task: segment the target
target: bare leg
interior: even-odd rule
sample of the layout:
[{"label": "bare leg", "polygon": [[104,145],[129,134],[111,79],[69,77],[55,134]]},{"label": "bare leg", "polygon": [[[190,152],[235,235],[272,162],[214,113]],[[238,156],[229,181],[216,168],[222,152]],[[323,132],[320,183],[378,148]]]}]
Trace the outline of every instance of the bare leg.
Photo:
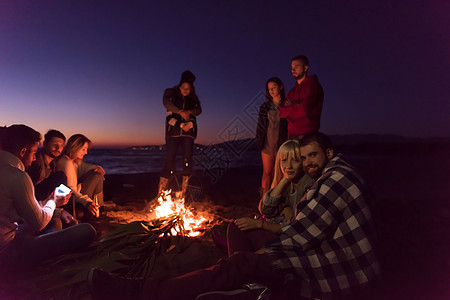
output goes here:
[{"label": "bare leg", "polygon": [[263,194],[267,191],[269,190],[271,183],[273,173],[275,157],[270,155],[263,152],[261,152],[261,156],[263,165],[263,173],[262,177],[261,186]]}]

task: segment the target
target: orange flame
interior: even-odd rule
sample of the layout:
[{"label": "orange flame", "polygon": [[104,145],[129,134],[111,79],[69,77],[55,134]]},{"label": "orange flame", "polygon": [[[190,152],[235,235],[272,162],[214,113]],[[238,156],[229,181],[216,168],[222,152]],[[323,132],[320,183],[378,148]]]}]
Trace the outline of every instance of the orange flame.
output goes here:
[{"label": "orange flame", "polygon": [[174,235],[180,234],[184,234],[192,237],[201,235],[204,223],[208,220],[204,217],[200,215],[196,215],[190,210],[185,207],[185,199],[181,197],[181,192],[176,193],[176,197],[172,200],[171,190],[164,190],[158,200],[159,205],[154,209],[155,215],[158,218],[179,217],[181,221],[181,228],[182,232],[177,232],[176,228],[172,228],[171,233]]}]

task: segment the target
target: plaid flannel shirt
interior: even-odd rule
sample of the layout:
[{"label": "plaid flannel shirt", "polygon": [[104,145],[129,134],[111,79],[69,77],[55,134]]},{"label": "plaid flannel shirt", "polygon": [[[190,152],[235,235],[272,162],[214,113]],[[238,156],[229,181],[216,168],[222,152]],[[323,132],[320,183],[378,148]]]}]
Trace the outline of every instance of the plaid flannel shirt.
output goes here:
[{"label": "plaid flannel shirt", "polygon": [[380,270],[373,248],[375,236],[375,230],[369,206],[371,191],[363,178],[349,165],[342,158],[340,153],[326,165],[322,175],[307,193],[306,200],[298,204],[296,219],[290,225],[283,227],[275,240],[265,247],[265,252],[271,255],[274,259],[274,266],[294,273],[301,278],[300,295],[307,297],[323,297],[334,294],[344,293],[352,288],[369,282],[379,274]]}]

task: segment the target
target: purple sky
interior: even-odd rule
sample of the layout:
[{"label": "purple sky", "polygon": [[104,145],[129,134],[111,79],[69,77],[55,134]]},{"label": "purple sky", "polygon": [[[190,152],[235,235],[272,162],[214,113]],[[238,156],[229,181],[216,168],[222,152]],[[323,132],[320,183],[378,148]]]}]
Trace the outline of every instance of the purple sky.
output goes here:
[{"label": "purple sky", "polygon": [[84,133],[97,145],[163,144],[165,111],[162,102],[162,94],[165,88],[174,86],[178,82],[182,71],[189,69],[197,76],[196,87],[204,112],[198,117],[199,129],[198,143],[209,144],[232,138],[253,137],[256,124],[255,110],[259,107],[266,80],[274,75],[280,77],[288,90],[295,84],[290,73],[290,58],[298,54],[306,54],[310,60],[310,74],[317,74],[324,88],[325,96],[321,130],[330,134],[351,134],[355,133],[396,134],[414,137],[450,136],[450,91],[449,87],[450,53],[450,5],[448,1],[314,1],[176,1],[14,1],[0,0],[0,125],[24,123],[44,133],[50,128],[58,128],[68,136],[77,133]]}]

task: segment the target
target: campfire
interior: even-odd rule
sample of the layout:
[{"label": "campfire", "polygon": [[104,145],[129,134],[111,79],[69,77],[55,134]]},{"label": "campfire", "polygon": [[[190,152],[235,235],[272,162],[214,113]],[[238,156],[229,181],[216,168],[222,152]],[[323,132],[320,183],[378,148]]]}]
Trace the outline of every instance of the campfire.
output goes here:
[{"label": "campfire", "polygon": [[[206,197],[200,201],[187,201],[178,193],[166,190],[158,198],[151,201],[142,201],[121,205],[111,202],[105,202],[107,222],[112,225],[108,232],[102,234],[98,242],[83,251],[61,257],[51,262],[49,267],[62,269],[63,271],[54,274],[50,280],[46,272],[38,279],[39,284],[43,285],[55,282],[59,283],[54,289],[67,291],[69,287],[85,281],[87,271],[94,267],[99,267],[119,275],[134,278],[147,278],[165,269],[165,261],[181,254],[187,255],[189,247],[194,245],[199,246],[210,245],[208,231],[215,226],[232,221],[222,214],[226,213],[237,213],[230,208],[227,212],[224,207],[213,203]],[[160,267],[155,269],[155,264]],[[159,260],[163,253],[163,258]]]},{"label": "campfire", "polygon": [[[167,220],[171,220],[176,219],[177,226],[172,227],[171,232],[174,236],[179,234],[193,237],[201,235],[206,230],[206,225],[210,220],[201,214],[196,214],[190,209],[185,207],[185,198],[181,197],[181,192],[175,193],[175,197],[173,199],[171,190],[164,190],[158,200],[158,206],[151,210],[150,222],[163,222]],[[151,218],[153,213],[153,219]]]},{"label": "campfire", "polygon": [[171,190],[164,190],[158,198],[146,203],[144,207],[119,206],[114,204],[107,212],[108,217],[114,219],[116,223],[127,224],[142,221],[151,224],[152,226],[160,228],[170,224],[171,229],[169,232],[171,236],[179,235],[193,237],[197,237],[201,236],[207,231],[224,220],[222,217],[218,216],[213,206],[209,203],[194,201],[188,205],[185,201],[180,192],[174,192]]}]

